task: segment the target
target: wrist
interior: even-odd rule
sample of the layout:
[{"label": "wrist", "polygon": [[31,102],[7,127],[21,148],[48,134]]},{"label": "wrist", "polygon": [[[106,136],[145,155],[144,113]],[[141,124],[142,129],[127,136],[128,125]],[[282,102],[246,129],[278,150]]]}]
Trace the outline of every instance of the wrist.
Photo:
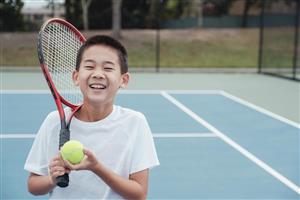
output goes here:
[{"label": "wrist", "polygon": [[103,167],[100,163],[96,163],[96,164],[92,166],[91,171],[96,174],[100,174],[99,173]]},{"label": "wrist", "polygon": [[54,178],[53,180],[53,177],[49,175],[49,185],[54,188],[56,186],[56,182]]}]

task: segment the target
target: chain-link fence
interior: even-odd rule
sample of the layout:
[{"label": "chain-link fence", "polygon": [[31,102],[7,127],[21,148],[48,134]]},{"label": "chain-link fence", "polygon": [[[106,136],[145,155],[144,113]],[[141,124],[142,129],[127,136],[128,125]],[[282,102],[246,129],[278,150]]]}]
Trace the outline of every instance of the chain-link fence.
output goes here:
[{"label": "chain-link fence", "polygon": [[[216,71],[222,68],[229,68],[237,71],[242,68],[251,69],[250,72],[256,72],[259,58],[259,72],[273,74],[299,80],[298,47],[299,0],[161,0],[123,0],[121,8],[121,42],[125,44],[129,54],[129,61],[130,67],[139,68],[155,68],[158,72],[160,68],[207,68]],[[74,0],[65,0],[65,4],[61,2],[54,12],[50,15],[41,10],[36,13],[28,12],[22,12],[23,19],[35,24],[36,29],[28,29],[29,32],[0,32],[0,38],[2,42],[1,47],[4,52],[1,56],[1,66],[39,66],[36,57],[36,32],[45,18],[50,17],[58,13],[58,17],[63,17],[83,32],[86,37],[97,34],[111,34],[113,11],[112,0],[92,0],[86,17],[88,24],[84,25],[82,5]],[[259,46],[259,29],[261,21],[261,38]]]},{"label": "chain-link fence", "polygon": [[259,72],[283,77],[292,79],[296,80],[300,80],[299,55],[299,50],[298,52],[299,44],[299,19],[300,1],[298,0],[290,1],[286,4],[287,1],[282,0],[277,2],[283,4],[281,5],[288,5],[285,7],[280,7],[280,4],[278,4],[278,8],[274,8],[271,0],[264,0],[263,3],[263,8],[261,14],[260,50],[259,61]]}]

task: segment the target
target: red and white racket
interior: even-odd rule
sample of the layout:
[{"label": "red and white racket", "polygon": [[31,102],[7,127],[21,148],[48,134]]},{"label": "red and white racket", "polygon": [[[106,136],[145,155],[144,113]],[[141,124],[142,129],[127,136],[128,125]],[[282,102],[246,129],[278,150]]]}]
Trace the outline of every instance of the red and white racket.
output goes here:
[{"label": "red and white racket", "polygon": [[[69,131],[71,120],[76,111],[80,108],[83,98],[81,92],[74,84],[72,78],[72,74],[75,69],[77,53],[79,49],[85,40],[84,36],[72,25],[64,20],[56,18],[54,18],[45,22],[42,26],[38,35],[38,43],[37,47],[40,64],[42,70],[55,101],[59,113],[61,124],[61,129],[59,135],[59,150],[62,145],[70,139],[70,131]],[[67,173],[62,176],[57,177],[57,185],[61,187],[67,187],[69,182],[69,177]],[[70,107],[73,112],[66,118],[63,105]]]}]

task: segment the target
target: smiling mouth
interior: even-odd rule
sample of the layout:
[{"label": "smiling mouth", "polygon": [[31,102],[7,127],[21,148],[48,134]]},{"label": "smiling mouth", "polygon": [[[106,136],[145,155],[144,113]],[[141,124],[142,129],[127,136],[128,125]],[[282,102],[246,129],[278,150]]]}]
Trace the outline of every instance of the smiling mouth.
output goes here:
[{"label": "smiling mouth", "polygon": [[98,84],[90,84],[89,87],[93,89],[97,89],[101,90],[106,89],[107,86],[106,85],[97,83]]}]

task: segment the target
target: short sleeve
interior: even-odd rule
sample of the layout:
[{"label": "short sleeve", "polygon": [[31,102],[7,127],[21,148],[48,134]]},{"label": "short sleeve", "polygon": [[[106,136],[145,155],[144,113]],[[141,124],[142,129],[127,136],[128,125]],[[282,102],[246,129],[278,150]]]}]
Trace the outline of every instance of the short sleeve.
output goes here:
[{"label": "short sleeve", "polygon": [[47,125],[49,120],[47,117],[44,122],[42,124],[35,138],[32,146],[26,160],[24,167],[24,169],[30,172],[40,175],[47,175],[48,173],[48,164],[49,164],[47,160],[47,136],[46,138],[47,132]]},{"label": "short sleeve", "polygon": [[132,154],[132,158],[130,174],[150,168],[152,168],[159,165],[159,162],[153,138],[150,128],[145,117],[142,114],[142,118],[139,120],[139,124],[137,130],[136,137],[133,143]]}]

